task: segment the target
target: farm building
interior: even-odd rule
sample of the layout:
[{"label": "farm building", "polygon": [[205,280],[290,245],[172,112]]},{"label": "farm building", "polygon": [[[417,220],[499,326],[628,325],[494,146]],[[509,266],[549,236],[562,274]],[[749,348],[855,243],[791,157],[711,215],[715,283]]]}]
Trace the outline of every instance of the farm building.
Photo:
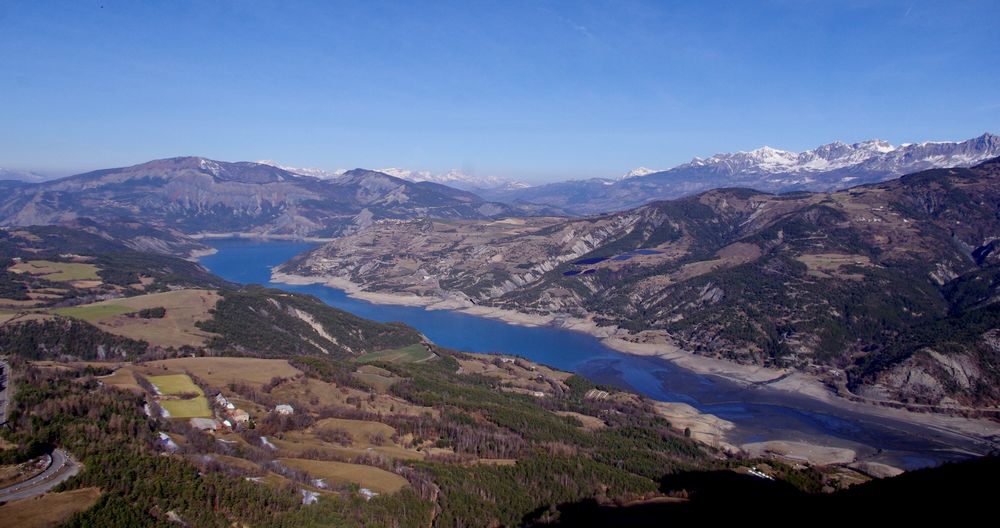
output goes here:
[{"label": "farm building", "polygon": [[190,421],[191,426],[197,429],[202,430],[214,431],[218,429],[219,423],[215,419],[209,418],[191,418]]},{"label": "farm building", "polygon": [[290,415],[294,413],[294,410],[292,406],[287,404],[280,404],[275,407],[274,411],[279,414],[286,415]]},{"label": "farm building", "polygon": [[241,409],[237,409],[230,412],[229,415],[233,422],[239,424],[244,424],[249,422],[250,418],[248,412]]},{"label": "farm building", "polygon": [[224,408],[228,405],[229,405],[229,401],[224,396],[222,393],[219,393],[215,396],[214,400],[217,405]]}]

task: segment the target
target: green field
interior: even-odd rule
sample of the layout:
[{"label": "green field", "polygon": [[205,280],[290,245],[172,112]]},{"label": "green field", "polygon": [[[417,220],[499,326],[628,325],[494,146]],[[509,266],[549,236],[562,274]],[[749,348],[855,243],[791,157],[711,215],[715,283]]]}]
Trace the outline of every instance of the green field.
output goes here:
[{"label": "green field", "polygon": [[195,418],[200,417],[209,418],[213,416],[208,404],[207,398],[203,396],[199,396],[195,398],[184,400],[162,400],[158,402],[160,406],[166,410],[170,414],[170,418]]},{"label": "green field", "polygon": [[68,263],[38,260],[18,263],[10,268],[13,271],[28,273],[32,275],[44,276],[46,280],[58,282],[81,280],[99,280],[100,278],[96,273],[101,270],[96,266],[90,264],[76,263]]},{"label": "green field", "polygon": [[49,313],[79,319],[90,322],[97,321],[106,318],[133,312],[134,310],[126,306],[111,304],[97,304],[91,305],[52,309]]},{"label": "green field", "polygon": [[162,395],[168,395],[190,393],[196,393],[203,396],[202,390],[196,385],[193,382],[189,376],[185,374],[174,374],[170,375],[147,376],[147,379],[159,390]]},{"label": "green field", "polygon": [[428,351],[424,345],[420,343],[397,349],[367,353],[358,358],[359,362],[365,363],[377,361],[383,361],[395,363],[405,363],[420,362],[428,360],[435,356],[433,353]]}]

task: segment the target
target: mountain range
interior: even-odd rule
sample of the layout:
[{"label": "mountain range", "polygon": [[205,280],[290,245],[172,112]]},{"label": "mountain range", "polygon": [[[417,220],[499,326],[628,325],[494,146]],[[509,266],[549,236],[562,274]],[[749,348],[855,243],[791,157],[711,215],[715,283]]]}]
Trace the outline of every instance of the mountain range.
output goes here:
[{"label": "mountain range", "polygon": [[18,181],[22,182],[35,183],[50,179],[41,174],[30,171],[19,170],[0,168],[0,181]]},{"label": "mountain range", "polygon": [[360,290],[423,296],[454,308],[500,309],[529,314],[545,321],[654,346],[676,344],[696,353],[743,363],[812,370],[850,397],[936,406],[993,405],[1000,401],[1000,272],[1000,216],[1000,159],[969,168],[935,169],[832,193],[771,194],[747,189],[718,189],[671,201],[660,201],[624,212],[579,219],[542,218],[491,224],[420,220],[375,224],[361,233],[337,239],[289,262],[280,272],[350,281]]},{"label": "mountain range", "polygon": [[[445,185],[455,188],[472,192],[487,190],[511,190],[529,187],[528,184],[491,175],[479,176],[455,169],[442,173],[436,173],[424,170],[414,170],[398,168],[382,168],[375,171],[415,183],[427,182]],[[257,163],[274,166],[296,174],[324,179],[334,179],[339,178],[349,171],[345,169],[298,168],[282,165],[272,160],[262,160]]]},{"label": "mountain range", "polygon": [[928,142],[895,146],[879,139],[851,144],[835,142],[803,152],[792,152],[766,147],[747,152],[720,154],[707,158],[694,158],[691,162],[666,170],[637,169],[616,180],[601,178],[560,182],[520,189],[483,192],[485,198],[505,202],[527,202],[557,206],[576,214],[593,214],[633,208],[654,200],[676,198],[715,188],[742,187],[777,193],[799,191],[829,191],[867,183],[883,181],[925,169],[951,167],[966,167],[1000,155],[1000,136],[987,133],[979,137],[960,142]]},{"label": "mountain range", "polygon": [[174,230],[190,235],[233,233],[301,238],[338,236],[356,231],[377,219],[426,217],[444,219],[486,219],[541,214],[561,214],[557,208],[489,202],[474,194],[431,182],[410,182],[383,173],[361,169],[349,170],[336,179],[327,180],[296,174],[270,165],[246,162],[230,163],[195,157],[180,157],[153,161],[129,167],[101,170],[36,184],[10,183],[0,205],[0,224],[14,226],[69,223],[87,217],[109,225],[123,221],[140,221],[159,228]]}]

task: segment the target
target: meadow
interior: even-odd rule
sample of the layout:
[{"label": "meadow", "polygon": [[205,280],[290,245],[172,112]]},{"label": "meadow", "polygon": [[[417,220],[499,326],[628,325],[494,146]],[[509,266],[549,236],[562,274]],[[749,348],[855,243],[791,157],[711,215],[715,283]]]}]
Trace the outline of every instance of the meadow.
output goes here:
[{"label": "meadow", "polygon": [[306,471],[313,477],[325,479],[329,483],[353,483],[380,493],[394,493],[408,485],[406,479],[399,475],[382,469],[370,466],[340,462],[289,458],[283,458],[278,461],[291,468]]},{"label": "meadow", "polygon": [[7,269],[19,273],[26,273],[36,276],[40,276],[47,280],[55,282],[65,282],[81,280],[101,280],[97,273],[101,269],[92,264],[56,262],[43,260],[33,260],[15,264]]},{"label": "meadow", "polygon": [[366,363],[378,361],[383,361],[393,363],[406,363],[427,361],[436,355],[432,352],[428,351],[425,345],[419,343],[396,349],[373,352],[365,354],[359,357],[358,361],[362,363]]}]

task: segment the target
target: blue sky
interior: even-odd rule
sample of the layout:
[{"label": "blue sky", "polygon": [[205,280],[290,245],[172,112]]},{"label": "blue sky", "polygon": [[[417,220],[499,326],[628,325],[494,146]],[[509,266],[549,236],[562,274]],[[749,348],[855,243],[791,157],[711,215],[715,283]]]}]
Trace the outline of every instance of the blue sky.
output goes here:
[{"label": "blue sky", "polygon": [[969,138],[1000,127],[1000,2],[775,1],[771,2],[400,2],[44,1],[0,0],[0,166],[61,174],[179,155],[198,155],[228,161],[270,158],[296,166],[338,168],[395,166],[439,171],[455,168],[534,181],[616,175],[636,166],[668,167],[698,156],[762,146],[800,150],[835,140],[856,141],[877,137],[894,142]]}]

